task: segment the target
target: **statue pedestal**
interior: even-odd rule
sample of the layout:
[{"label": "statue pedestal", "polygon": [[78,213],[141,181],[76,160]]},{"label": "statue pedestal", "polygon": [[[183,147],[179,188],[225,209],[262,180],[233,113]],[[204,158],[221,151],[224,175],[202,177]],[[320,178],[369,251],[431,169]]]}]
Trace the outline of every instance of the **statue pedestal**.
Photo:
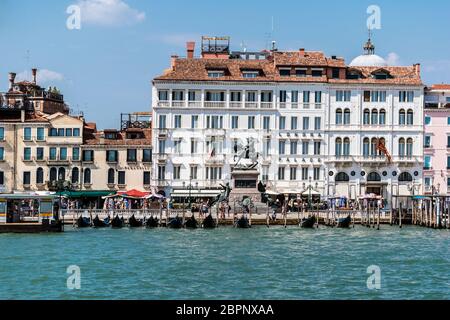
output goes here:
[{"label": "statue pedestal", "polygon": [[254,169],[250,170],[235,170],[231,173],[232,181],[232,189],[230,196],[230,202],[235,201],[242,201],[243,197],[248,197],[252,199],[252,201],[256,202],[260,201],[261,196],[257,188],[259,176],[259,172]]}]

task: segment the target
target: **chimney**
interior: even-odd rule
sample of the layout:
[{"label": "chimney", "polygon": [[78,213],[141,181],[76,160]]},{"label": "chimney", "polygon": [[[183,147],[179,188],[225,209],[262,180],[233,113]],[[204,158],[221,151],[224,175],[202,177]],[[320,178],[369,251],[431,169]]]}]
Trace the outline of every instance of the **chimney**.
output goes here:
[{"label": "chimney", "polygon": [[11,90],[14,84],[15,79],[16,75],[16,73],[11,73],[13,72],[9,73],[9,89]]},{"label": "chimney", "polygon": [[172,55],[171,58],[171,69],[173,70],[175,69],[176,61],[179,57],[177,56],[179,55]]},{"label": "chimney", "polygon": [[300,56],[304,56],[305,54],[305,49],[304,48],[300,48],[299,50],[300,54]]},{"label": "chimney", "polygon": [[37,70],[38,69],[34,68],[32,70],[32,80],[33,84],[36,84],[37,83],[36,78],[37,74]]},{"label": "chimney", "polygon": [[420,76],[421,70],[421,65],[419,62],[418,64],[414,64],[416,74],[419,76]]},{"label": "chimney", "polygon": [[195,42],[187,42],[186,44],[187,54],[187,58],[189,59],[193,59],[194,57],[195,46]]}]

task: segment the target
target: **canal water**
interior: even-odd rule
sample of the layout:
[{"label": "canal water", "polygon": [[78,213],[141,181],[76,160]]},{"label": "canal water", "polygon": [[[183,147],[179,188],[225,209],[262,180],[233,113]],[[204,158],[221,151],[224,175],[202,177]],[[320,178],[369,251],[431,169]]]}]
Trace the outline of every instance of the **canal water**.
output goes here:
[{"label": "canal water", "polygon": [[[20,235],[0,235],[0,299],[264,299],[450,299],[450,234],[448,230],[434,230],[411,227],[403,228],[383,226],[380,232],[357,225],[355,229],[343,230],[322,227],[318,230],[308,230],[292,227],[285,229],[281,227],[266,228],[261,227],[245,230],[223,227],[216,230],[168,230],[163,228],[152,230],[141,229],[103,230],[67,228],[64,234]],[[81,285],[80,290],[70,290],[67,286],[68,266],[79,266]],[[381,281],[379,290],[369,290],[367,280],[372,275],[367,272],[370,266],[380,267]]]}]

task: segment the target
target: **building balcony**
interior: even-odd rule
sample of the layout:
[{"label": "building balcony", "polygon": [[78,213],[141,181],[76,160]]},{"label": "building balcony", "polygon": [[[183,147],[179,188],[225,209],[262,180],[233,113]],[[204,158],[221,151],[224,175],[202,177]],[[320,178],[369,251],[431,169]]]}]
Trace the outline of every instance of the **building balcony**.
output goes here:
[{"label": "building balcony", "polygon": [[370,165],[379,165],[386,164],[388,163],[388,159],[383,155],[378,155],[374,156],[370,155],[372,156],[363,156],[358,158],[358,160],[361,164]]},{"label": "building balcony", "polygon": [[189,101],[188,103],[188,107],[193,108],[201,108],[202,106],[202,102],[200,101]]},{"label": "building balcony", "polygon": [[47,163],[49,165],[68,165],[73,162],[72,161],[70,157],[68,157],[64,159],[58,158],[56,158],[52,159],[48,158]]},{"label": "building balcony", "polygon": [[355,158],[352,156],[348,156],[345,155],[341,156],[329,157],[329,160],[327,160],[328,163],[332,163],[341,164],[351,163],[355,162]]},{"label": "building balcony", "polygon": [[412,165],[417,164],[422,160],[418,157],[412,156],[401,156],[397,157],[394,157],[394,162],[401,164],[408,165]]},{"label": "building balcony", "polygon": [[172,101],[172,107],[186,107],[186,102],[184,101]]},{"label": "building balcony", "polygon": [[260,103],[261,109],[272,109],[273,107],[273,102],[262,102]]},{"label": "building balcony", "polygon": [[224,129],[205,129],[204,131],[204,135],[207,136],[225,136],[226,132],[226,130]]},{"label": "building balcony", "polygon": [[170,107],[170,102],[168,101],[158,101],[157,103],[157,107]]},{"label": "building balcony", "polygon": [[243,106],[243,102],[235,101],[231,101],[233,102],[229,102],[229,107],[232,108],[242,108]]},{"label": "building balcony", "polygon": [[214,155],[216,156],[206,158],[205,163],[209,165],[218,164],[224,165],[226,156],[222,154],[219,155]]},{"label": "building balcony", "polygon": [[208,101],[204,102],[204,107],[207,108],[213,108],[218,109],[227,107],[226,106],[226,102],[222,101]]},{"label": "building balcony", "polygon": [[158,154],[156,156],[158,163],[165,163],[167,162],[169,157],[168,154],[162,153]]},{"label": "building balcony", "polygon": [[258,103],[256,102],[245,102],[245,108],[250,109],[257,109],[258,107]]}]

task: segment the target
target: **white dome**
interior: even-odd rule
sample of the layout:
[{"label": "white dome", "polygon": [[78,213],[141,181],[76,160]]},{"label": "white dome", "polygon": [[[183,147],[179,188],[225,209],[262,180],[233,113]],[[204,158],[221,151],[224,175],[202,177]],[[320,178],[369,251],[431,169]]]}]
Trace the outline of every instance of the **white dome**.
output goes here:
[{"label": "white dome", "polygon": [[367,55],[362,55],[357,57],[351,62],[349,66],[360,67],[387,67],[388,65],[386,61],[381,57],[377,55],[373,54],[368,55],[366,54]]}]

